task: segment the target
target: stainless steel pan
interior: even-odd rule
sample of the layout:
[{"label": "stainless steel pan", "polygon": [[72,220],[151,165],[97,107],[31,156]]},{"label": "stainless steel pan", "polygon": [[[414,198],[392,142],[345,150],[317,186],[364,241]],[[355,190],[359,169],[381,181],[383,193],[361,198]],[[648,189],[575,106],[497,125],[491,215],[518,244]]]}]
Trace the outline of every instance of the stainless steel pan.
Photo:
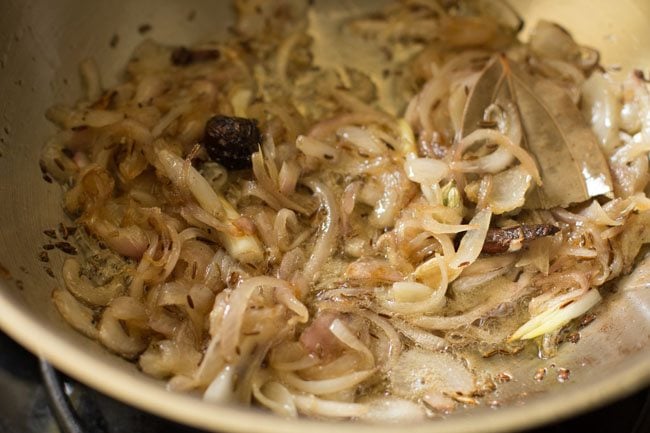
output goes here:
[{"label": "stainless steel pan", "polygon": [[[325,433],[335,428],[342,433],[396,432],[404,426],[380,425],[336,424],[307,420],[288,421],[253,409],[209,405],[192,396],[166,392],[164,384],[141,374],[133,365],[112,355],[66,326],[50,303],[50,292],[59,282],[47,274],[44,268],[60,269],[61,259],[52,255],[50,264],[38,259],[39,247],[48,240],[42,231],[62,222],[59,187],[42,181],[38,165],[39,150],[51,130],[42,113],[55,101],[73,102],[78,95],[77,62],[92,55],[103,69],[105,82],[114,82],[133,47],[143,38],[137,27],[149,23],[153,29],[145,36],[179,45],[213,33],[223,33],[232,16],[226,1],[124,0],[0,0],[0,327],[39,356],[45,357],[66,373],[110,395],[141,408],[195,426],[216,430],[296,433],[306,431]],[[411,432],[482,432],[520,429],[570,415],[619,397],[650,382],[650,287],[632,291],[621,291],[613,297],[609,310],[583,331],[578,344],[564,344],[554,360],[500,358],[489,362],[488,367],[496,371],[507,369],[518,379],[501,386],[498,397],[503,403],[499,411],[485,406],[460,412],[443,421],[432,421],[411,426]],[[650,66],[650,3],[646,0],[516,0],[512,2],[529,24],[542,17],[557,21],[571,30],[578,41],[600,48],[605,64],[618,64],[624,68]],[[571,369],[570,381],[560,384],[554,374],[560,367]],[[535,382],[532,374],[542,366],[548,369],[547,379]],[[120,40],[113,49],[109,43],[116,34]]]}]

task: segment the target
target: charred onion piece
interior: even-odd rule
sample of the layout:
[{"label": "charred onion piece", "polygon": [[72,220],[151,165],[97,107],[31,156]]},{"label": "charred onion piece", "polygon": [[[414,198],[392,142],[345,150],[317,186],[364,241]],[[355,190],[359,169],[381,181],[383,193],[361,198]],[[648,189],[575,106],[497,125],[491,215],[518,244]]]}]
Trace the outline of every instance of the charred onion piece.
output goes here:
[{"label": "charred onion piece", "polygon": [[256,120],[237,117],[230,117],[221,115],[217,115],[209,119],[206,124],[203,142],[208,154],[212,160],[219,163],[229,170],[235,170],[249,168],[251,165],[251,154],[257,151],[261,141],[261,136]]},{"label": "charred onion piece", "polygon": [[559,228],[550,224],[533,224],[527,225],[526,224],[505,228],[490,228],[487,233],[486,239],[482,249],[482,253],[489,254],[498,254],[517,251],[526,243],[538,238],[548,236],[552,236],[560,230]]},{"label": "charred onion piece", "polygon": [[174,50],[171,55],[171,63],[176,66],[186,66],[195,63],[219,59],[220,53],[219,51],[215,49],[191,50],[182,46],[175,49]]}]

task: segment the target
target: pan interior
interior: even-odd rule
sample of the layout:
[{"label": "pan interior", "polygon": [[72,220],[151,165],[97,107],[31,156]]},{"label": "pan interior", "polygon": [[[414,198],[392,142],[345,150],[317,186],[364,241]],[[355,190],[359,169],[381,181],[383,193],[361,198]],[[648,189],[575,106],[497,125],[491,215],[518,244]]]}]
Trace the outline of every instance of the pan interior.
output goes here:
[{"label": "pan interior", "polygon": [[[42,231],[56,226],[65,219],[60,206],[60,187],[43,181],[38,162],[40,148],[53,130],[42,114],[55,101],[74,102],[80,91],[77,69],[78,61],[92,54],[101,68],[106,85],[116,81],[131,51],[143,38],[150,37],[166,44],[187,44],[210,35],[224,35],[232,13],[227,3],[193,0],[87,2],[68,0],[52,3],[45,0],[5,1],[0,19],[0,146],[0,200],[0,326],[29,349],[53,361],[57,367],[113,396],[168,417],[210,429],[245,430],[254,422],[260,431],[296,431],[304,429],[303,422],[290,422],[236,408],[208,407],[193,397],[165,392],[164,385],[139,373],[136,368],[73,331],[62,321],[50,302],[50,293],[60,282],[58,275],[63,255],[50,254],[47,263],[38,258],[41,246],[50,240]],[[491,373],[506,371],[521,379],[501,386],[498,397],[510,407],[497,411],[481,408],[458,414],[443,424],[436,422],[415,428],[430,431],[484,431],[483,426],[504,430],[538,422],[598,404],[646,384],[650,378],[650,290],[621,291],[611,298],[611,306],[583,331],[579,344],[564,344],[556,358],[549,360],[492,357],[486,362]],[[550,0],[516,0],[512,2],[529,24],[545,17],[569,28],[577,40],[600,49],[604,64],[619,64],[623,70],[650,67],[650,26],[650,3],[643,0],[557,2]],[[569,383],[560,383],[555,376],[560,367],[572,371]],[[341,0],[334,2],[317,1],[315,6],[348,7],[350,2]],[[546,367],[549,377],[543,381],[535,381],[533,372]],[[310,426],[325,433],[330,427],[323,422]],[[359,427],[338,425],[347,431]],[[152,29],[143,32],[145,23]],[[47,275],[50,268],[56,276]]]}]

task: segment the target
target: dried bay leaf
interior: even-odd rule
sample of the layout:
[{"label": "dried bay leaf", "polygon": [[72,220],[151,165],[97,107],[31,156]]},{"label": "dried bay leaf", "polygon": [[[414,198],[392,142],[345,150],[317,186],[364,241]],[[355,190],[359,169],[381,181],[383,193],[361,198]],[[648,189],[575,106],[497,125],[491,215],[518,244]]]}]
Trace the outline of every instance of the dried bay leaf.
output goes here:
[{"label": "dried bay leaf", "polygon": [[522,126],[523,137],[521,145],[535,158],[543,183],[542,187],[536,186],[528,193],[524,208],[545,209],[559,206],[564,207],[574,203],[579,203],[596,196],[611,193],[612,185],[609,167],[595,136],[577,107],[563,89],[547,79],[530,75],[520,66],[503,55],[495,55],[486,66],[468,98],[463,117],[461,136],[465,137],[482,126],[485,109],[492,104],[503,106],[509,103],[516,105]]}]

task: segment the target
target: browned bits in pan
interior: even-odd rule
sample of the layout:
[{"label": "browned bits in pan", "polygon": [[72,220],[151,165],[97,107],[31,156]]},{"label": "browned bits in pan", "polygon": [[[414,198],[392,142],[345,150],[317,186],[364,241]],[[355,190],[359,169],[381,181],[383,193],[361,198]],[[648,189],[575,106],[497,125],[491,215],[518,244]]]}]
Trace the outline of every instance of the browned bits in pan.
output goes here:
[{"label": "browned bits in pan", "polygon": [[172,51],[171,58],[171,63],[176,66],[187,66],[196,63],[204,62],[219,59],[220,55],[219,51],[215,49],[193,50],[181,46]]}]

